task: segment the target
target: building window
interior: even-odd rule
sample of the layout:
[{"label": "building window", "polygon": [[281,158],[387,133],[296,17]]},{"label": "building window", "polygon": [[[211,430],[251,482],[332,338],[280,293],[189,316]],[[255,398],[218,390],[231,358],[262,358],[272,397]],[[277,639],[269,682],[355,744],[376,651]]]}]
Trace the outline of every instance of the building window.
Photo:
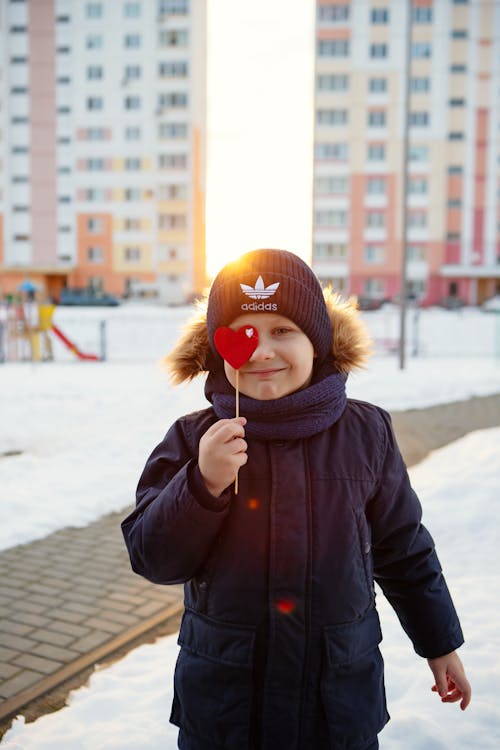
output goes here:
[{"label": "building window", "polygon": [[19,64],[27,64],[28,62],[28,58],[24,56],[13,56],[15,57],[11,57],[10,61],[12,65]]},{"label": "building window", "polygon": [[367,179],[366,186],[366,195],[386,195],[386,180],[383,178],[375,178],[371,177]]},{"label": "building window", "polygon": [[71,84],[71,78],[68,76],[59,76],[56,81],[58,85],[66,85]]},{"label": "building window", "polygon": [[104,220],[100,217],[89,217],[87,220],[87,232],[90,234],[101,234],[104,230]]},{"label": "building window", "polygon": [[106,191],[103,189],[93,188],[89,188],[84,191],[85,195],[85,200],[90,202],[95,201],[106,201]]},{"label": "building window", "polygon": [[129,126],[125,128],[125,140],[132,141],[136,141],[141,139],[141,128],[137,126]]},{"label": "building window", "polygon": [[349,20],[350,12],[350,8],[348,4],[337,5],[325,4],[319,4],[318,9],[318,20],[321,22],[344,22]]},{"label": "building window", "polygon": [[13,184],[25,184],[29,182],[29,180],[28,176],[24,176],[18,175],[20,176],[13,176],[12,181]]},{"label": "building window", "polygon": [[159,47],[186,47],[188,44],[188,30],[161,30],[159,34]]},{"label": "building window", "polygon": [[349,179],[344,176],[322,176],[315,178],[315,192],[318,194],[347,194],[349,191]]},{"label": "building window", "polygon": [[127,171],[140,171],[142,166],[140,158],[134,157],[127,157],[124,162],[124,166]]},{"label": "building window", "polygon": [[463,29],[453,29],[451,33],[452,40],[453,39],[466,39],[468,38],[468,34],[467,30]]},{"label": "building window", "polygon": [[465,139],[465,135],[464,132],[458,131],[450,131],[448,134],[448,140],[453,141],[461,141]]},{"label": "building window", "polygon": [[373,110],[368,113],[367,123],[369,127],[386,127],[386,114],[385,110]]},{"label": "building window", "polygon": [[141,195],[141,190],[138,188],[126,188],[124,191],[124,199],[127,201],[140,201],[142,196]]},{"label": "building window", "polygon": [[103,17],[103,8],[102,3],[94,2],[90,2],[86,4],[85,12],[86,18],[91,19],[99,19]]},{"label": "building window", "polygon": [[318,56],[321,57],[344,58],[349,56],[349,40],[342,40],[319,40],[318,45]]},{"label": "building window", "polygon": [[12,154],[28,154],[29,150],[28,146],[13,146],[11,150]]},{"label": "building window", "polygon": [[429,77],[412,77],[410,81],[410,88],[411,92],[418,93],[422,93],[429,92],[431,88],[431,82]]},{"label": "building window", "polygon": [[161,78],[184,78],[188,76],[188,63],[184,61],[175,61],[169,62],[163,61],[158,64],[158,76]]},{"label": "building window", "polygon": [[127,231],[141,231],[141,218],[127,218],[124,222],[124,229]]},{"label": "building window", "polygon": [[142,74],[142,70],[140,65],[127,65],[124,70],[124,82],[131,80],[137,80],[141,78]]},{"label": "building window", "polygon": [[103,39],[102,35],[93,34],[91,35],[87,35],[86,40],[86,49],[102,49],[103,45]]},{"label": "building window", "polygon": [[103,67],[99,65],[93,65],[87,67],[87,80],[98,80],[103,78]]},{"label": "building window", "polygon": [[317,125],[346,125],[348,121],[348,109],[321,109],[317,111]]},{"label": "building window", "polygon": [[124,257],[126,262],[140,262],[141,258],[141,252],[140,248],[134,247],[126,247],[124,251]]},{"label": "building window", "polygon": [[29,211],[29,207],[27,206],[19,205],[15,205],[12,207],[14,213],[26,213]]},{"label": "building window", "polygon": [[127,96],[124,100],[124,108],[128,110],[139,110],[141,107],[141,98],[138,96]]},{"label": "building window", "polygon": [[58,46],[56,49],[56,53],[59,54],[69,54],[71,50],[69,46]]},{"label": "building window", "polygon": [[450,242],[459,242],[461,238],[461,236],[459,232],[448,232],[446,236],[447,241]]},{"label": "building window", "polygon": [[159,14],[162,15],[168,14],[169,15],[187,15],[189,11],[189,0],[160,0],[159,7]]},{"label": "building window", "polygon": [[177,184],[173,183],[171,184],[161,185],[159,188],[159,196],[160,200],[185,200],[187,197],[187,186],[183,184]]},{"label": "building window", "polygon": [[364,263],[369,265],[374,264],[382,264],[385,260],[385,254],[384,247],[379,245],[369,245],[364,247]]},{"label": "building window", "polygon": [[344,228],[348,226],[348,212],[344,210],[334,210],[331,209],[327,210],[319,210],[315,212],[315,220],[314,222],[316,226],[324,226]]},{"label": "building window", "polygon": [[447,203],[449,209],[450,208],[460,208],[462,205],[462,200],[458,198],[450,198]]},{"label": "building window", "polygon": [[413,127],[425,127],[429,125],[430,116],[428,112],[410,112],[409,121],[409,125]]},{"label": "building window", "polygon": [[349,90],[349,76],[345,74],[321,74],[317,76],[317,87],[318,91],[345,91]]},{"label": "building window", "polygon": [[159,138],[162,139],[183,139],[187,138],[188,134],[188,127],[187,123],[182,123],[170,122],[168,123],[161,123],[158,130]]},{"label": "building window", "polygon": [[433,8],[430,6],[424,6],[418,7],[413,7],[412,13],[413,15],[413,22],[417,24],[425,24],[432,23],[433,19]]},{"label": "building window", "polygon": [[95,111],[103,109],[103,101],[102,97],[97,97],[88,97],[86,101],[86,106],[87,110]]},{"label": "building window", "polygon": [[465,107],[466,105],[466,100],[463,98],[451,98],[448,103],[450,107]]},{"label": "building window", "polygon": [[172,92],[168,93],[163,93],[158,96],[158,115],[167,109],[180,108],[186,108],[188,104],[188,97],[187,93],[181,92]]},{"label": "building window", "polygon": [[30,119],[26,116],[15,116],[11,118],[11,124],[15,125],[18,124],[28,124]]},{"label": "building window", "polygon": [[411,51],[411,55],[412,59],[419,59],[430,58],[432,54],[432,45],[427,42],[417,42],[412,44]]},{"label": "building window", "polygon": [[24,86],[15,86],[11,88],[11,94],[27,94],[28,92],[28,88]]},{"label": "building window", "polygon": [[342,261],[346,260],[348,256],[347,245],[344,243],[316,243],[314,246],[314,257],[319,260],[326,259],[336,261]]},{"label": "building window", "polygon": [[386,146],[383,144],[369,144],[367,151],[367,159],[370,161],[378,161],[385,160],[386,156]]},{"label": "building window", "polygon": [[94,127],[96,128],[88,128],[84,131],[85,135],[85,139],[91,141],[102,141],[107,139],[107,132],[106,128]]},{"label": "building window", "polygon": [[364,286],[364,291],[366,296],[374,298],[383,298],[385,295],[385,285],[382,279],[373,278],[365,279]]},{"label": "building window", "polygon": [[420,195],[428,193],[428,183],[427,179],[423,178],[410,178],[408,185],[408,190],[409,194],[414,195]]},{"label": "building window", "polygon": [[368,211],[365,216],[365,226],[368,228],[384,228],[386,223],[385,212],[377,211]]},{"label": "building window", "polygon": [[410,145],[408,151],[408,155],[409,161],[414,162],[427,162],[429,158],[429,150],[427,145]]},{"label": "building window", "polygon": [[425,246],[419,245],[410,245],[406,247],[407,257],[408,261],[427,261],[427,251]]},{"label": "building window", "polygon": [[71,19],[70,16],[66,15],[56,16],[56,23],[69,23]]},{"label": "building window", "polygon": [[174,230],[185,229],[187,224],[186,219],[186,215],[178,213],[171,213],[167,214],[159,214],[159,228],[162,230]]},{"label": "building window", "polygon": [[87,262],[94,264],[100,264],[104,262],[104,251],[102,247],[92,247],[87,247]]},{"label": "building window", "polygon": [[348,143],[318,143],[315,147],[315,158],[319,160],[331,160],[346,161],[348,158]]},{"label": "building window", "polygon": [[177,169],[181,168],[185,169],[188,165],[188,159],[187,154],[161,154],[159,157],[159,167],[163,169],[175,168]]},{"label": "building window", "polygon": [[141,2],[126,2],[124,6],[123,11],[124,17],[131,18],[139,18],[141,15]]},{"label": "building window", "polygon": [[370,14],[370,20],[371,24],[389,24],[389,12],[387,8],[372,8]]},{"label": "building window", "polygon": [[462,175],[463,173],[463,167],[460,165],[452,165],[448,166],[447,171],[448,175]]},{"label": "building window", "polygon": [[368,89],[370,93],[387,93],[387,79],[378,77],[376,78],[370,78],[368,81]]},{"label": "building window", "polygon": [[27,27],[25,26],[11,26],[9,30],[11,32],[9,33],[17,34],[26,33],[27,31]]},{"label": "building window", "polygon": [[126,34],[124,38],[124,47],[130,49],[136,49],[141,47],[141,38],[140,34]]},{"label": "building window", "polygon": [[452,64],[450,67],[450,72],[453,73],[466,73],[467,71],[467,66],[464,64]]},{"label": "building window", "polygon": [[369,48],[369,57],[373,59],[380,59],[387,58],[389,53],[389,49],[388,44],[384,43],[372,43]]},{"label": "building window", "polygon": [[422,228],[427,226],[427,211],[417,211],[413,210],[408,212],[407,218],[408,222],[408,227],[418,228]]},{"label": "building window", "polygon": [[85,163],[87,170],[92,171],[104,171],[106,168],[106,160],[103,158],[88,158]]}]

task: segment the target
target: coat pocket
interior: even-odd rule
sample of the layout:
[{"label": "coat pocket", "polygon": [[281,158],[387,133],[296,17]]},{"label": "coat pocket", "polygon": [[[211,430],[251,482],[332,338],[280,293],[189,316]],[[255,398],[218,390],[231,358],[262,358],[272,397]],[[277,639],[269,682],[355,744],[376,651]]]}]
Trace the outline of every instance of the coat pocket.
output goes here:
[{"label": "coat pocket", "polygon": [[377,611],[373,609],[361,620],[349,623],[324,627],[324,658],[321,682],[321,693],[329,730],[331,746],[344,750],[353,750],[364,747],[370,739],[374,739],[389,719],[386,704],[383,670],[383,659],[378,646],[382,639],[382,635]]},{"label": "coat pocket", "polygon": [[228,750],[243,750],[248,747],[250,731],[250,721],[252,698],[252,677],[255,636],[255,629],[220,622],[188,610],[184,614],[178,641],[181,648],[177,661],[174,676],[174,698],[171,721],[189,734],[203,738],[206,742]]}]

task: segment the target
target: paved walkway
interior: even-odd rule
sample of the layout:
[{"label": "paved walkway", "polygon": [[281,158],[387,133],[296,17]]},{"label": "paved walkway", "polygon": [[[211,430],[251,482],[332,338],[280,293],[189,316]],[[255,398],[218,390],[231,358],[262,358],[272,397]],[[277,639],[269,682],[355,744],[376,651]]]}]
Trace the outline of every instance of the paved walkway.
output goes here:
[{"label": "paved walkway", "polygon": [[[66,528],[38,541],[0,552],[0,721],[14,715],[42,695],[179,613],[182,609],[182,586],[154,586],[132,572],[120,528],[120,521],[127,514],[126,510],[106,516],[84,528]],[[440,447],[472,430],[500,425],[500,394],[421,410],[393,414],[394,425],[403,454],[408,465],[422,459],[428,451]]]},{"label": "paved walkway", "polygon": [[66,528],[38,541],[0,552],[0,720],[9,717],[36,698],[154,627],[182,609],[183,594],[181,586],[155,586],[132,572],[119,524],[126,515],[124,511],[111,514],[83,528]]}]

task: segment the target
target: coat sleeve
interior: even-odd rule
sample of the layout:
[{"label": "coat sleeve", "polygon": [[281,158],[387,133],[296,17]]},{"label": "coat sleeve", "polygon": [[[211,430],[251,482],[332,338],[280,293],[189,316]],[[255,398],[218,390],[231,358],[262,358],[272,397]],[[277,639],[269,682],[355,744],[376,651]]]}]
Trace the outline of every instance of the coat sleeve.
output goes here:
[{"label": "coat sleeve", "polygon": [[377,493],[369,504],[368,515],[372,530],[372,549],[374,564],[374,577],[394,609],[405,631],[412,641],[416,652],[421,656],[432,658],[449,653],[463,644],[463,637],[460,625],[435,549],[431,535],[421,522],[422,514],[421,504],[411,486],[407,471],[396,442],[389,415],[381,409],[382,429],[379,479]]},{"label": "coat sleeve", "polygon": [[166,584],[181,583],[193,577],[205,560],[228,512],[231,490],[227,489],[219,499],[212,496],[205,487],[197,464],[197,449],[189,446],[184,429],[183,420],[178,420],[149,457],[139,481],[136,494],[137,502],[135,510],[122,522],[121,526],[133,570],[154,583]]}]

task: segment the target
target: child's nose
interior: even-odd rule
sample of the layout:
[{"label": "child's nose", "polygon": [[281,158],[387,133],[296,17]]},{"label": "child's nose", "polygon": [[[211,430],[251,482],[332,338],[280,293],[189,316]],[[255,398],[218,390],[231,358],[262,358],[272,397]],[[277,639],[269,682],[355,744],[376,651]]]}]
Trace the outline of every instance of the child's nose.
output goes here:
[{"label": "child's nose", "polygon": [[250,358],[250,361],[260,361],[269,359],[274,357],[274,351],[272,345],[273,343],[262,337],[259,337],[259,342],[257,347]]}]

